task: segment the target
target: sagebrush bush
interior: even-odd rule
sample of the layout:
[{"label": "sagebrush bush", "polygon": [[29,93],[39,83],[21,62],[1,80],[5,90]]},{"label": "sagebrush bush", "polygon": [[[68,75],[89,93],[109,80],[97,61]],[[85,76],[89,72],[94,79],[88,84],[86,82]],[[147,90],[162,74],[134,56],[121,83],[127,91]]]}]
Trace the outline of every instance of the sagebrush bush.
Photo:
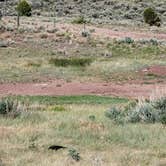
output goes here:
[{"label": "sagebrush bush", "polygon": [[14,101],[9,99],[2,99],[0,102],[0,115],[8,117],[12,117],[15,118],[21,115],[21,112],[23,112],[24,108],[18,101]]},{"label": "sagebrush bush", "polygon": [[159,110],[163,110],[162,111],[166,110],[166,97],[160,97],[162,98],[158,99],[152,103],[153,107]]},{"label": "sagebrush bush", "polygon": [[165,125],[166,125],[166,97],[163,97],[159,99],[152,104],[154,108],[158,110],[158,118],[161,123]]},{"label": "sagebrush bush", "polygon": [[144,103],[140,105],[137,105],[135,109],[130,112],[128,116],[129,116],[129,121],[133,123],[139,122],[142,121],[140,122],[152,123],[156,122],[158,118],[157,113],[157,111],[153,108],[151,104],[147,103]]},{"label": "sagebrush bush", "polygon": [[126,37],[123,39],[118,40],[119,45],[120,44],[122,43],[129,44],[133,44],[134,42],[134,40],[130,37]]},{"label": "sagebrush bush", "polygon": [[16,8],[16,9],[20,16],[29,16],[27,17],[31,16],[31,10],[32,12],[31,5],[25,0],[20,0]]},{"label": "sagebrush bush", "polygon": [[160,26],[161,24],[161,20],[157,13],[156,13],[155,9],[151,8],[148,8],[144,10],[143,15],[145,23],[149,24],[151,26],[155,25],[156,26]]},{"label": "sagebrush bush", "polygon": [[69,149],[69,154],[68,152],[69,156],[71,156],[73,160],[78,161],[76,162],[80,161],[81,158],[79,152],[76,151],[78,150],[73,149]]},{"label": "sagebrush bush", "polygon": [[76,18],[72,21],[72,23],[77,24],[83,24],[87,23],[86,18],[85,20],[84,16],[80,16]]},{"label": "sagebrush bush", "polygon": [[135,101],[133,101],[125,106],[123,109],[113,108],[110,109],[105,112],[105,116],[112,120],[116,122],[120,121],[121,122],[125,121],[126,122],[136,123],[140,122],[149,123],[154,123],[158,122],[163,124],[166,125],[166,97],[163,97],[154,101],[144,100],[146,101],[139,101],[138,103]]},{"label": "sagebrush bush", "polygon": [[112,108],[111,108],[105,112],[105,116],[112,120],[113,120],[119,117],[120,115],[121,117],[121,110],[117,109],[119,108],[114,107]]}]

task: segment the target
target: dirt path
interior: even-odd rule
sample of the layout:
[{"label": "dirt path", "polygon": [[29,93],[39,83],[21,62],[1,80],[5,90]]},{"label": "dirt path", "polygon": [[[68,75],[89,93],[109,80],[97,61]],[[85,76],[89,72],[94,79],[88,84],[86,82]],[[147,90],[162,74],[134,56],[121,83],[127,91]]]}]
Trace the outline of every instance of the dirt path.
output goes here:
[{"label": "dirt path", "polygon": [[56,80],[58,81],[54,81],[45,83],[26,83],[6,84],[0,84],[0,92],[1,96],[12,95],[49,95],[53,96],[66,95],[109,95],[123,97],[136,98],[145,97],[149,97],[154,91],[155,90],[162,90],[165,94],[166,92],[166,84],[136,84],[126,84],[104,83],[91,83],[83,82],[85,83],[75,82],[66,82],[62,80]]},{"label": "dirt path", "polygon": [[[145,39],[155,39],[153,38],[160,40],[166,40],[166,33],[162,33],[150,32],[151,31],[146,32],[125,30],[113,30],[110,28],[100,28],[93,26],[87,26],[87,28],[88,30],[93,29],[94,31],[93,35],[97,36],[101,38],[106,38],[108,37],[112,39],[119,39],[127,37],[131,37],[131,38],[136,40]],[[67,29],[75,34],[80,35],[80,33],[82,30],[82,26],[78,25],[68,24],[59,24],[56,26],[60,29]]]}]

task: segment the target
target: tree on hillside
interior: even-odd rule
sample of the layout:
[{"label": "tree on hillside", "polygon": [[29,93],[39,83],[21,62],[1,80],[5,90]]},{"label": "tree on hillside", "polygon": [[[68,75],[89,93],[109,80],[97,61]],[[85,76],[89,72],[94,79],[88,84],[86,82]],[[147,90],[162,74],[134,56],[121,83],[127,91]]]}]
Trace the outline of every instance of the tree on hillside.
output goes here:
[{"label": "tree on hillside", "polygon": [[21,26],[20,25],[20,16],[29,16],[27,17],[31,16],[31,10],[32,12],[31,5],[25,0],[19,0],[19,1],[16,8],[17,14],[17,27]]},{"label": "tree on hillside", "polygon": [[161,24],[161,20],[156,11],[154,10],[156,9],[151,8],[147,8],[146,10],[145,8],[143,15],[145,23],[149,24],[151,26],[155,25],[156,26],[160,26]]},{"label": "tree on hillside", "polygon": [[16,8],[16,9],[20,16],[29,16],[27,17],[31,16],[31,9],[32,11],[31,6],[26,0],[19,0],[18,4]]}]

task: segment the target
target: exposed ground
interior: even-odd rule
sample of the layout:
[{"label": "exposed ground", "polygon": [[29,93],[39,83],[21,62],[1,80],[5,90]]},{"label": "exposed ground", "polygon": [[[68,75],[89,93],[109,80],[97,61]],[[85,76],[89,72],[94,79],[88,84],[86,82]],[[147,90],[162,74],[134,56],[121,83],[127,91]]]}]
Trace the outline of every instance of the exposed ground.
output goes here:
[{"label": "exposed ground", "polygon": [[5,84],[1,84],[0,87],[0,92],[1,96],[14,95],[32,95],[30,96],[42,95],[57,96],[62,95],[60,96],[67,95],[98,95],[117,96],[121,97],[138,98],[143,98],[141,97],[149,98],[156,91],[162,91],[166,94],[166,83],[150,84],[131,83],[131,84],[127,83],[123,84],[107,83],[103,83],[73,82],[67,82],[60,80],[57,81],[48,82],[40,83],[25,83]]},{"label": "exposed ground", "polygon": [[[136,28],[130,27],[130,33],[128,30],[129,27],[103,26],[87,25],[87,31],[93,31],[90,38],[88,39],[81,37],[82,25],[79,25],[61,22],[56,24],[57,33],[52,31],[54,30],[52,21],[47,18],[39,18],[35,17],[21,20],[21,27],[19,32],[15,31],[14,32],[9,28],[14,28],[15,24],[14,17],[7,17],[3,19],[4,26],[5,24],[9,30],[6,32],[1,33],[1,40],[10,44],[5,48],[1,48],[1,79],[0,90],[1,96],[8,95],[79,95],[88,94],[120,96],[133,98],[140,97],[149,97],[155,89],[166,89],[166,70],[165,61],[166,57],[165,50],[166,34],[164,33],[162,28],[151,31],[147,28]],[[74,68],[70,67],[64,68],[54,67],[47,62],[51,58],[58,57],[85,56],[95,58],[95,61],[89,66],[85,68]],[[124,37],[128,37],[137,42],[144,40],[148,41],[153,40],[158,42],[162,41],[163,45],[140,45],[139,43],[134,45],[111,43],[112,40],[121,40],[126,38]]]},{"label": "exposed ground", "polygon": [[[87,28],[90,33],[89,37],[85,38],[81,36],[82,26],[61,21],[56,24],[56,28],[53,28],[53,22],[52,18],[41,17],[21,18],[21,26],[17,31],[15,28],[15,17],[4,17],[3,24],[7,30],[0,32],[0,97],[6,96],[13,101],[19,101],[18,109],[21,110],[21,115],[15,118],[0,115],[0,165],[7,166],[63,166],[129,166],[166,165],[166,133],[165,126],[159,123],[137,123],[133,124],[120,120],[116,123],[105,116],[105,111],[112,107],[123,108],[129,108],[133,103],[133,98],[138,98],[149,97],[154,98],[166,95],[166,36],[164,27],[158,28],[122,26],[98,25],[89,24]],[[56,63],[57,58],[67,60],[81,57],[82,58],[88,58],[93,61],[85,66],[74,65],[62,66]],[[81,159],[79,162],[74,161],[68,153],[71,148],[75,149],[80,153]],[[56,152],[47,150],[50,145],[61,145],[68,148]],[[133,43],[128,42],[125,37],[130,37]],[[3,110],[3,104],[1,106]]]}]

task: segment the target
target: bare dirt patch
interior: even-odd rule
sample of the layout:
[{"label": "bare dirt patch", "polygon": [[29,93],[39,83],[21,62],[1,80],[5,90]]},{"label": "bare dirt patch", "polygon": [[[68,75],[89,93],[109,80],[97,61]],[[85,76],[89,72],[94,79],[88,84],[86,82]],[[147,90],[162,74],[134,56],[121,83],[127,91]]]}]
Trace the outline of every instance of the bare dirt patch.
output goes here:
[{"label": "bare dirt patch", "polygon": [[131,84],[127,83],[123,84],[107,83],[100,83],[80,82],[66,82],[62,80],[56,80],[58,81],[53,81],[45,83],[26,83],[6,84],[0,84],[0,93],[2,96],[11,95],[48,95],[52,96],[67,95],[109,95],[116,96],[133,98],[148,97],[153,93],[155,89],[157,89],[162,90],[166,92],[166,85],[165,83],[159,84]]},{"label": "bare dirt patch", "polygon": [[152,66],[148,68],[147,67],[147,72],[155,75],[162,76],[166,76],[166,66]]}]

